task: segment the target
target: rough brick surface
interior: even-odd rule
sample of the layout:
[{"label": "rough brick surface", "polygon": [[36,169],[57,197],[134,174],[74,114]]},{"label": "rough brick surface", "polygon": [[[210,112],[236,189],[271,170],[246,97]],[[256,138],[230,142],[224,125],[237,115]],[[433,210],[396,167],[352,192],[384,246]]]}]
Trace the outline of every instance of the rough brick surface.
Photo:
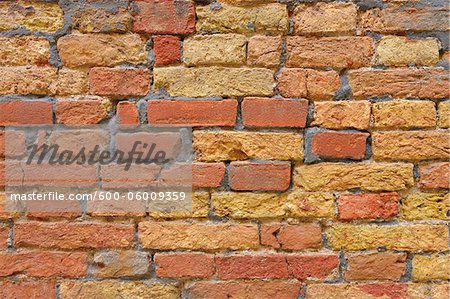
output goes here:
[{"label": "rough brick surface", "polygon": [[420,177],[419,186],[424,189],[443,188],[450,188],[450,163],[444,163],[434,163],[426,165],[419,166],[419,173]]},{"label": "rough brick surface", "polygon": [[346,280],[393,280],[397,281],[404,275],[406,268],[406,254],[384,253],[374,253],[370,254],[352,255],[347,258],[347,269],[345,273]]},{"label": "rough brick surface", "polygon": [[397,193],[393,192],[389,193],[369,194],[342,194],[338,201],[338,215],[339,219],[343,220],[366,219],[387,219],[395,217],[398,213],[398,205],[399,197]]},{"label": "rough brick surface", "polygon": [[175,36],[165,35],[159,36],[154,36],[152,40],[153,40],[153,49],[155,57],[155,66],[160,66],[174,64],[180,62],[181,58],[181,42],[179,37]]},{"label": "rough brick surface", "polygon": [[2,37],[0,40],[0,65],[3,66],[37,65],[48,65],[50,56],[50,44],[45,38],[37,37],[20,37],[10,38]]},{"label": "rough brick surface", "polygon": [[367,133],[357,133],[335,132],[322,132],[315,134],[312,138],[312,153],[320,157],[324,158],[347,159],[360,160],[364,158],[366,150],[366,141],[369,134]]},{"label": "rough brick surface", "polygon": [[149,91],[149,82],[150,74],[148,70],[134,69],[104,68],[93,68],[89,74],[90,86],[91,92],[98,95],[113,96],[123,97],[130,96],[143,96]]},{"label": "rough brick surface", "polygon": [[234,162],[230,164],[229,175],[229,183],[232,190],[271,190],[284,191],[290,186],[291,167],[290,163],[285,162],[277,163],[258,163],[238,162]]},{"label": "rough brick surface", "polygon": [[319,102],[314,104],[314,120],[312,124],[329,129],[339,129],[352,128],[362,130],[368,129],[370,124],[371,110],[371,104],[366,101],[341,101],[337,102]]}]

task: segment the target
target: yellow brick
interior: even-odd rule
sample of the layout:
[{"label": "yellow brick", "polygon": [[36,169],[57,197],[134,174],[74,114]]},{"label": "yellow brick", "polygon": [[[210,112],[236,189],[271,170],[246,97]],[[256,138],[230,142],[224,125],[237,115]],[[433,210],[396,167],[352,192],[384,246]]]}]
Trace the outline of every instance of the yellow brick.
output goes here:
[{"label": "yellow brick", "polygon": [[281,54],[281,37],[274,37],[258,35],[250,38],[248,44],[247,63],[248,65],[265,67],[272,68],[278,67],[280,62]]},{"label": "yellow brick", "polygon": [[[103,9],[95,6],[88,6],[86,5],[82,8],[81,8],[75,12],[72,18],[74,28],[84,33],[101,32],[119,32],[123,33],[129,31],[132,27],[133,18],[129,10],[125,7],[118,7],[114,12],[107,9]],[[94,5],[97,3],[93,2]]]},{"label": "yellow brick", "polygon": [[172,96],[202,97],[221,96],[269,96],[273,94],[274,82],[274,72],[268,69],[256,68],[238,68],[216,67],[200,67],[196,68],[174,67],[169,67],[165,68],[155,68],[154,73],[154,86],[155,90],[164,89]]},{"label": "yellow brick", "polygon": [[295,168],[296,173],[294,176],[294,181],[296,185],[308,191],[346,190],[356,188],[371,191],[389,191],[405,189],[413,185],[413,164],[393,163],[320,163],[309,165],[300,165]]},{"label": "yellow brick", "polygon": [[215,161],[238,160],[244,160],[252,158],[270,160],[303,160],[303,139],[301,135],[294,133],[267,133],[245,132],[222,131],[218,132],[204,131],[195,131],[193,134],[193,146],[196,151],[197,159],[201,161]]},{"label": "yellow brick", "polygon": [[240,33],[266,33],[270,34],[281,33],[287,33],[288,29],[288,14],[286,6],[278,3],[263,5],[251,7],[239,7],[227,5],[222,5],[221,9],[213,9],[209,6],[196,6],[197,22],[197,31],[204,32],[216,32],[229,33],[233,32]]},{"label": "yellow brick", "polygon": [[415,255],[412,262],[412,270],[413,268],[412,277],[413,281],[418,281],[441,280],[446,280],[450,279],[450,255],[437,255],[425,256]]},{"label": "yellow brick", "polygon": [[17,29],[23,27],[32,31],[54,32],[63,27],[63,12],[57,3],[32,2],[30,1],[2,1],[0,4],[0,31],[4,31]]},{"label": "yellow brick", "polygon": [[371,106],[369,101],[338,101],[336,102],[314,102],[314,120],[312,125],[330,129],[336,129],[353,128],[363,130],[368,129],[370,124],[370,114]]},{"label": "yellow brick", "polygon": [[116,298],[120,298],[159,299],[174,299],[179,298],[181,291],[176,285],[154,283],[113,281],[105,280],[101,281],[86,281],[82,282],[70,281],[63,281],[60,288],[62,298],[95,298],[99,299]]},{"label": "yellow brick", "polygon": [[178,210],[158,211],[154,209],[150,209],[149,215],[154,218],[171,218],[175,219],[184,218],[205,218],[208,216],[209,202],[210,196],[208,192],[201,191],[197,191],[192,193],[192,201],[191,208],[187,211]]},{"label": "yellow brick", "polygon": [[0,66],[14,66],[37,65],[45,65],[49,64],[50,52],[50,45],[47,39],[41,37],[27,36],[22,37],[14,37],[10,38],[4,37],[0,37]]},{"label": "yellow brick", "polygon": [[332,193],[312,192],[306,192],[299,190],[294,190],[287,195],[287,201],[286,205],[288,216],[296,218],[334,218],[335,211],[334,204],[334,197]]},{"label": "yellow brick", "polygon": [[294,11],[294,27],[295,33],[308,34],[313,34],[320,33],[324,34],[331,33],[349,33],[354,32],[356,28],[357,6],[352,3],[335,2],[327,3],[321,2],[314,5],[304,4],[300,4]]},{"label": "yellow brick", "polygon": [[446,101],[439,103],[439,127],[444,128],[450,128],[450,101]]},{"label": "yellow brick", "polygon": [[431,299],[448,299],[450,296],[450,283],[445,283],[443,284],[433,284],[431,287]]},{"label": "yellow brick", "polygon": [[372,108],[372,112],[374,117],[374,127],[378,129],[397,129],[420,128],[436,127],[436,113],[435,104],[430,101],[413,101],[399,100],[397,101],[393,101],[374,103]]},{"label": "yellow brick", "polygon": [[402,200],[401,209],[401,217],[408,220],[422,220],[431,219],[446,220],[450,220],[450,215],[447,215],[448,211],[450,211],[450,194],[440,193],[412,193]]},{"label": "yellow brick", "polygon": [[401,160],[414,161],[438,159],[448,159],[450,151],[450,134],[446,132],[426,131],[411,131],[407,132],[380,132],[372,133],[372,144],[373,156],[375,160]]},{"label": "yellow brick", "polygon": [[227,217],[240,219],[245,218],[269,218],[280,217],[285,214],[285,206],[286,196],[275,193],[254,193],[246,192],[242,193],[230,192],[221,192],[217,193],[212,193],[212,200],[213,206],[216,216]]},{"label": "yellow brick", "polygon": [[368,249],[375,249],[379,247],[384,247],[391,250],[418,252],[437,251],[448,251],[448,229],[447,225],[429,225],[425,224],[407,225],[372,225],[350,224],[335,224],[327,229],[327,235],[330,245],[333,250],[347,250],[352,251]]},{"label": "yellow brick", "polygon": [[112,66],[127,63],[131,63],[138,64],[147,62],[146,41],[145,39],[136,34],[79,34],[69,35],[62,37],[58,40],[58,46],[59,54],[64,65],[70,67]]},{"label": "yellow brick", "polygon": [[385,36],[380,41],[377,48],[377,62],[389,66],[406,66],[412,64],[420,66],[431,66],[436,64],[439,60],[439,42],[433,38],[418,40],[412,40],[405,37],[391,36]]},{"label": "yellow brick", "polygon": [[207,65],[240,65],[245,64],[245,60],[246,54],[245,55],[247,41],[245,36],[236,34],[220,34],[218,35],[209,35],[201,36],[203,35],[194,36],[185,40],[183,44],[183,57],[185,64],[190,66]]}]

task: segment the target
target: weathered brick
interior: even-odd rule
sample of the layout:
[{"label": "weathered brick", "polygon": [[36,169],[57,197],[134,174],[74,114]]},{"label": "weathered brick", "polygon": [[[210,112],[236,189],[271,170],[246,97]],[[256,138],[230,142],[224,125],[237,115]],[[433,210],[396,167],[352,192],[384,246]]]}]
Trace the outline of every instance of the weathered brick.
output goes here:
[{"label": "weathered brick", "polygon": [[409,97],[432,98],[442,98],[450,96],[449,87],[448,89],[449,80],[447,75],[447,71],[441,68],[423,69],[397,68],[384,70],[376,69],[372,69],[354,70],[349,72],[349,82],[352,88],[354,98],[359,99],[368,97],[390,95],[396,97]]},{"label": "weathered brick", "polygon": [[289,217],[300,218],[334,218],[334,197],[332,193],[314,192],[304,192],[300,190],[294,190],[288,194],[287,199],[286,206]]},{"label": "weathered brick", "polygon": [[157,253],[154,258],[156,275],[159,277],[209,277],[213,275],[215,271],[214,256],[202,253],[176,253],[162,254]]},{"label": "weathered brick", "polygon": [[406,266],[406,259],[407,255],[404,253],[391,253],[387,252],[381,253],[371,253],[367,254],[351,255],[347,257],[347,269],[345,272],[345,276],[346,280],[394,280],[398,281],[405,274]]},{"label": "weathered brick", "polygon": [[192,283],[187,289],[190,298],[213,298],[217,299],[238,298],[250,298],[269,299],[273,298],[284,299],[289,299],[296,298],[300,290],[300,283],[295,281],[238,281],[240,282],[232,281],[200,281]]},{"label": "weathered brick", "polygon": [[369,299],[390,298],[402,299],[419,298],[427,298],[429,291],[428,286],[421,284],[393,283],[372,283],[368,284],[312,284],[307,288],[308,298],[327,298],[331,299],[346,298],[360,298]]},{"label": "weathered brick", "polygon": [[258,230],[257,225],[249,224],[189,223],[180,223],[168,222],[164,223],[148,222],[139,222],[139,239],[144,248],[159,249],[179,249],[202,250],[211,251],[227,249],[238,250],[252,249],[257,248],[259,243]]},{"label": "weathered brick", "polygon": [[151,211],[149,212],[150,216],[154,218],[163,218],[165,219],[170,218],[174,219],[187,218],[208,218],[208,213],[210,196],[208,192],[201,191],[197,191],[192,194],[192,208],[189,210],[170,210],[170,209],[163,211],[159,210]]},{"label": "weathered brick", "polygon": [[149,89],[150,79],[150,71],[143,69],[132,69],[110,68],[92,68],[89,74],[90,86],[91,93],[99,95],[123,97],[132,96],[142,96],[146,95]]},{"label": "weathered brick", "polygon": [[119,297],[150,299],[154,298],[171,299],[176,299],[180,297],[180,291],[179,287],[173,284],[165,284],[153,282],[129,281],[105,280],[100,281],[63,281],[60,285],[60,293],[62,298],[121,298]]},{"label": "weathered brick", "polygon": [[[72,17],[73,27],[83,33],[92,33],[111,32],[124,33],[130,30],[132,26],[133,19],[130,12],[127,10],[126,1],[96,0],[98,1],[90,1],[86,4],[75,11]],[[110,9],[101,7],[101,4],[110,5]]]},{"label": "weathered brick", "polygon": [[179,63],[181,59],[181,39],[177,36],[162,35],[160,36],[155,36],[152,38],[153,42],[153,49],[155,57],[155,66],[169,65]]},{"label": "weathered brick", "polygon": [[156,0],[144,0],[132,2],[136,7],[134,15],[134,31],[136,32],[154,34],[189,34],[195,32],[195,11],[194,2],[187,0],[164,0],[160,1]]},{"label": "weathered brick", "polygon": [[0,252],[0,276],[10,276],[18,274],[22,274],[31,277],[81,277],[86,275],[87,267],[87,253],[83,252],[56,252],[34,251],[22,251],[13,253],[5,252]]},{"label": "weathered brick", "polygon": [[426,128],[431,128],[436,126],[436,115],[435,104],[431,101],[413,101],[400,100],[396,101],[391,101],[374,103],[372,106],[372,111],[374,119],[374,127],[378,129],[395,129]]},{"label": "weathered brick", "polygon": [[319,157],[324,158],[345,159],[360,160],[364,158],[366,150],[366,141],[370,134],[368,133],[333,132],[319,132],[313,135],[312,140],[311,148],[313,155],[317,155]]},{"label": "weathered brick", "polygon": [[58,98],[56,104],[56,117],[58,123],[70,125],[93,124],[97,124],[107,117],[110,111],[111,105],[110,100],[101,98],[80,96],[79,97],[67,98]]},{"label": "weathered brick", "polygon": [[388,193],[370,194],[341,194],[338,201],[338,218],[341,220],[368,219],[389,219],[397,216],[398,210],[398,205],[399,197],[397,193],[393,192]]},{"label": "weathered brick", "polygon": [[419,165],[419,173],[420,177],[419,186],[424,189],[443,188],[450,189],[450,163],[446,162],[441,163],[434,163],[426,165]]},{"label": "weathered brick", "polygon": [[435,284],[431,285],[431,298],[434,299],[447,299],[450,294],[450,283],[446,283],[442,284]]},{"label": "weathered brick", "polygon": [[193,187],[206,188],[215,188],[220,186],[223,180],[225,173],[225,167],[224,163],[193,163],[192,167]]},{"label": "weathered brick", "polygon": [[300,67],[323,68],[330,67],[338,69],[347,68],[356,68],[370,65],[373,54],[373,40],[369,37],[325,37],[321,38],[311,37],[287,37],[287,48],[286,67]]},{"label": "weathered brick", "polygon": [[142,63],[146,63],[147,59],[147,53],[145,49],[146,41],[137,34],[99,34],[75,34],[64,36],[58,39],[58,49],[63,65],[70,67],[114,66],[125,63],[132,63],[137,64]]},{"label": "weathered brick", "polygon": [[95,253],[93,257],[91,271],[94,276],[103,278],[112,277],[125,277],[142,276],[149,272],[150,264],[150,257],[148,253],[128,250],[130,251],[104,251]]},{"label": "weathered brick", "polygon": [[408,195],[402,200],[400,209],[402,218],[408,220],[426,220],[430,219],[443,220],[450,220],[450,194],[446,193],[423,193],[417,192]]},{"label": "weathered brick", "polygon": [[341,129],[352,128],[362,130],[368,129],[370,124],[370,118],[371,104],[367,101],[339,101],[337,102],[318,102],[314,103],[314,120],[312,125],[318,126],[329,129]]},{"label": "weathered brick", "polygon": [[214,9],[208,6],[197,6],[196,11],[198,20],[196,25],[197,31],[204,32],[220,32],[227,33],[231,32],[242,33],[267,33],[271,34],[282,33],[287,33],[288,29],[288,13],[285,5],[275,3],[251,7],[239,7],[227,5],[222,5],[220,9]]},{"label": "weathered brick", "polygon": [[50,45],[47,39],[41,37],[27,36],[15,37],[10,38],[4,37],[0,37],[0,66],[12,66],[35,65],[41,66],[49,64],[50,52]]},{"label": "weathered brick", "polygon": [[275,193],[252,193],[248,192],[244,193],[240,192],[239,193],[233,192],[216,192],[211,194],[213,208],[216,215],[222,217],[229,217],[238,219],[267,218],[281,217],[285,215],[285,205],[286,197]]},{"label": "weathered brick", "polygon": [[392,250],[418,252],[423,252],[444,251],[448,250],[448,229],[446,225],[413,224],[407,225],[383,226],[376,225],[340,224],[335,224],[327,229],[327,235],[330,246],[334,250],[344,250],[353,251],[367,249],[374,249],[382,247]]},{"label": "weathered brick", "polygon": [[439,44],[437,39],[431,38],[420,40],[412,40],[405,37],[389,36],[385,36],[379,41],[377,48],[377,62],[386,66],[407,66],[413,64],[419,66],[431,66],[436,64],[439,60]]},{"label": "weathered brick", "polygon": [[281,57],[281,37],[274,37],[259,35],[249,38],[248,42],[247,59],[247,63],[248,65],[265,67],[270,68],[275,68],[279,65]]},{"label": "weathered brick", "polygon": [[215,260],[216,264],[217,274],[220,279],[248,279],[261,278],[280,279],[289,277],[286,261],[286,257],[283,255],[276,254],[268,255],[242,255],[220,256],[216,256]]},{"label": "weathered brick", "polygon": [[371,191],[392,191],[405,189],[413,185],[413,165],[404,163],[355,163],[351,164],[345,163],[318,163],[320,164],[302,165],[298,166],[294,169],[297,173],[294,177],[295,184],[308,191],[345,190],[356,188]]},{"label": "weathered brick", "polygon": [[335,92],[339,89],[340,85],[339,74],[335,71],[320,71],[309,69],[287,68],[283,68],[277,78],[280,94],[286,97],[307,97],[313,101],[324,100],[330,100],[334,98]]},{"label": "weathered brick", "polygon": [[117,112],[117,116],[119,124],[124,125],[135,125],[139,124],[139,115],[136,104],[137,103],[133,102],[122,101],[118,103],[116,108]]},{"label": "weathered brick", "polygon": [[291,166],[289,162],[260,163],[244,162],[233,162],[230,164],[229,175],[229,184],[232,190],[237,190],[241,191],[248,190],[267,191],[271,190],[276,191],[283,191],[289,188],[291,172]]},{"label": "weathered brick", "polygon": [[23,280],[19,281],[0,281],[0,297],[5,298],[32,298],[47,299],[51,299],[55,298],[56,287],[54,281],[47,280],[35,281],[26,281]]},{"label": "weathered brick", "polygon": [[243,160],[253,158],[268,160],[303,160],[303,139],[301,135],[293,133],[271,133],[249,132],[244,132],[222,131],[218,132],[200,131],[193,132],[193,142],[196,152],[198,160],[203,161]]},{"label": "weathered brick", "polygon": [[442,280],[446,280],[450,279],[450,255],[434,255],[428,256],[414,255],[412,262],[412,277],[413,281],[419,281]]},{"label": "weathered brick", "polygon": [[277,249],[288,250],[300,250],[316,248],[320,248],[322,245],[322,237],[320,225],[315,223],[306,223],[295,225],[276,223],[272,224],[263,224],[261,227],[261,244]]},{"label": "weathered brick", "polygon": [[149,124],[156,125],[206,126],[226,126],[231,127],[235,125],[237,112],[237,100],[177,100],[153,100],[148,102],[148,120]]},{"label": "weathered brick", "polygon": [[296,34],[325,34],[348,33],[352,33],[356,30],[357,12],[357,6],[352,3],[333,2],[329,3],[320,2],[313,5],[303,4],[296,7],[294,11],[294,30]]},{"label": "weathered brick", "polygon": [[302,128],[306,126],[306,120],[308,112],[308,100],[302,100],[279,99],[265,98],[245,98],[242,103],[242,114],[244,126],[249,127],[300,127]]},{"label": "weathered brick", "polygon": [[312,255],[286,255],[286,261],[288,266],[288,270],[291,276],[297,279],[302,280],[321,280],[336,279],[338,275],[339,260],[337,255],[329,254],[316,254]]},{"label": "weathered brick", "polygon": [[181,67],[169,67],[165,68],[154,68],[154,86],[155,90],[164,89],[172,96],[202,97],[221,96],[271,96],[273,93],[274,82],[273,77],[273,71],[267,69],[257,68],[241,68],[209,67],[189,68]]},{"label": "weathered brick", "polygon": [[445,102],[440,102],[438,107],[439,111],[439,119],[438,123],[439,127],[444,128],[450,128],[450,101],[443,101]]},{"label": "weathered brick", "polygon": [[390,5],[386,8],[382,9],[377,8],[368,10],[360,14],[359,26],[364,31],[369,31],[385,33],[393,33],[411,31],[431,31],[448,30],[448,26],[446,22],[448,15],[448,10],[443,7],[403,7],[400,3]]},{"label": "weathered brick", "polygon": [[14,101],[10,102],[0,102],[0,125],[10,125],[33,124],[52,124],[53,120],[52,111],[52,105],[50,102],[38,101]]},{"label": "weathered brick", "polygon": [[61,69],[58,72],[56,68],[46,67],[35,67],[31,68],[25,67],[16,67],[12,68],[4,67],[0,69],[0,94],[14,94],[61,95],[81,94],[86,92],[88,88],[87,76],[85,72],[76,70]]},{"label": "weathered brick", "polygon": [[134,228],[132,224],[95,223],[91,222],[77,223],[73,223],[59,222],[55,223],[41,222],[17,222],[14,226],[14,230],[15,236],[14,241],[14,245],[18,247],[60,248],[65,249],[88,248],[99,248],[118,247],[122,248],[131,247],[134,236]]},{"label": "weathered brick", "polygon": [[0,4],[0,31],[5,31],[17,29],[23,27],[32,31],[55,32],[63,27],[63,12],[57,3],[33,2],[2,1]]},{"label": "weathered brick", "polygon": [[[2,249],[6,248],[8,239],[9,239],[9,226],[8,226],[5,224],[1,224],[0,227],[0,249]],[[0,202],[1,209],[0,210],[0,219],[3,215],[3,207],[4,203],[2,202]],[[1,194],[0,197],[2,196]]]},{"label": "weathered brick", "polygon": [[217,35],[198,35],[184,40],[183,47],[183,60],[185,64],[189,66],[208,65],[240,65],[245,64],[246,54],[246,49],[247,41],[245,36],[236,34],[219,34]]},{"label": "weathered brick", "polygon": [[375,160],[410,160],[415,161],[437,159],[448,159],[450,150],[450,144],[449,142],[450,134],[445,132],[427,131],[429,132],[415,131],[411,131],[407,132],[378,132],[372,133],[372,144],[373,156]]}]

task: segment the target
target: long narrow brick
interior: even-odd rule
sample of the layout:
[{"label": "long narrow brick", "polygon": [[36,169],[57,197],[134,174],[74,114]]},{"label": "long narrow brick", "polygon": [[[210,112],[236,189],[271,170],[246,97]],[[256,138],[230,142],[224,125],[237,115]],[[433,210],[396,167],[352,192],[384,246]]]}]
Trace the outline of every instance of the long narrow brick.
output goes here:
[{"label": "long narrow brick", "polygon": [[314,120],[312,124],[329,129],[341,129],[352,128],[362,130],[368,129],[370,125],[371,109],[371,104],[367,101],[344,101],[330,102],[314,102]]},{"label": "long narrow brick", "polygon": [[370,219],[389,219],[397,216],[398,212],[398,207],[399,197],[397,193],[393,192],[388,193],[370,194],[341,194],[338,201],[338,216],[340,220]]},{"label": "long narrow brick", "polygon": [[35,65],[41,66],[49,64],[50,52],[50,44],[48,40],[41,37],[26,36],[22,37],[15,37],[11,38],[3,37],[0,38],[0,66],[12,66]]},{"label": "long narrow brick", "polygon": [[242,191],[246,190],[283,191],[290,187],[291,167],[290,162],[267,163],[231,162],[229,173],[229,183],[232,190],[238,190]]},{"label": "long narrow brick", "polygon": [[110,68],[99,68],[101,67],[91,69],[89,74],[90,88],[91,93],[98,95],[122,97],[133,96],[145,96],[149,90],[150,80],[150,71],[143,69],[132,69]]},{"label": "long narrow brick", "polygon": [[37,124],[52,124],[53,120],[52,105],[50,102],[38,101],[14,101],[10,102],[0,102],[0,125],[14,125]]},{"label": "long narrow brick", "polygon": [[261,225],[261,244],[277,249],[288,250],[301,250],[313,248],[320,248],[322,245],[322,237],[320,225],[315,223],[306,223],[295,225],[274,223]]},{"label": "long narrow brick", "polygon": [[155,269],[157,277],[209,277],[213,275],[215,271],[214,256],[202,253],[179,253],[159,254],[159,253],[154,256]]},{"label": "long narrow brick", "polygon": [[30,298],[51,299],[55,299],[56,287],[55,281],[50,280],[32,281],[22,280],[20,281],[0,281],[0,297],[5,298]]},{"label": "long narrow brick", "polygon": [[426,298],[429,293],[429,287],[423,284],[399,283],[393,283],[387,282],[383,283],[377,282],[378,283],[352,284],[346,284],[342,283],[338,284],[312,284],[308,287],[307,294],[307,298],[354,298],[377,299],[381,297],[401,299],[420,298]]},{"label": "long narrow brick", "polygon": [[347,256],[347,268],[345,272],[345,276],[346,280],[350,281],[373,280],[391,280],[398,281],[405,274],[406,268],[406,259],[407,255],[404,253],[394,253],[387,252],[383,253],[374,253],[353,255]]}]

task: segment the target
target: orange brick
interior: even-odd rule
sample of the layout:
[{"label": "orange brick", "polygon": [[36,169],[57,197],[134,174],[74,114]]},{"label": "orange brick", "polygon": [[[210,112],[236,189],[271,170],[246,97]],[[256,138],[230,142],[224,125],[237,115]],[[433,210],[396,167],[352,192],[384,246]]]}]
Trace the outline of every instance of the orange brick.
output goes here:
[{"label": "orange brick", "polygon": [[249,127],[305,127],[308,110],[308,100],[302,100],[276,99],[262,98],[245,98],[242,104],[242,111],[244,126]]},{"label": "orange brick", "polygon": [[121,97],[134,96],[145,96],[149,90],[150,80],[150,74],[149,70],[139,69],[102,68],[92,68],[89,73],[90,89],[93,94],[100,95]]},{"label": "orange brick", "polygon": [[168,36],[153,36],[153,47],[155,58],[155,66],[159,66],[168,65],[172,64],[179,63],[181,59],[181,42],[179,36],[172,36],[166,35]]},{"label": "orange brick", "polygon": [[204,188],[215,188],[220,186],[223,180],[225,173],[225,167],[224,163],[192,163],[192,169],[193,187]]},{"label": "orange brick", "polygon": [[215,260],[216,264],[217,274],[220,279],[245,279],[266,278],[275,279],[288,278],[289,275],[286,263],[286,256],[277,254],[275,255],[265,254],[263,255],[243,255],[221,256],[216,256]]},{"label": "orange brick", "polygon": [[287,189],[290,185],[291,167],[290,163],[286,162],[281,162],[275,163],[271,162],[265,163],[239,162],[232,162],[230,168],[229,181],[231,189],[243,191],[244,190],[271,190],[282,191]]},{"label": "orange brick", "polygon": [[398,212],[398,205],[399,197],[397,193],[393,192],[388,193],[372,194],[341,194],[338,201],[338,216],[340,220],[370,219],[388,219],[397,216]]},{"label": "orange brick", "polygon": [[337,255],[329,254],[316,254],[312,255],[288,255],[286,256],[288,268],[291,276],[299,280],[303,280],[310,279],[316,280],[335,279],[338,275],[339,259]]},{"label": "orange brick", "polygon": [[132,102],[122,101],[117,104],[117,115],[119,124],[124,125],[135,125],[139,124],[139,116],[138,111],[136,105],[136,103]]},{"label": "orange brick", "polygon": [[288,250],[300,250],[312,248],[320,248],[322,245],[322,239],[321,228],[319,224],[307,223],[296,225],[282,224],[278,224],[263,224],[261,227],[261,244],[277,249]]},{"label": "orange brick", "polygon": [[406,268],[406,253],[391,253],[387,252],[385,253],[372,253],[368,254],[352,255],[347,258],[347,269],[345,272],[345,278],[348,280],[399,280],[404,275]]},{"label": "orange brick", "polygon": [[93,97],[80,97],[72,99],[58,99],[56,103],[56,114],[57,122],[61,124],[72,125],[83,125],[96,124],[100,122],[104,119],[108,117],[109,109],[108,105],[109,101],[104,99],[100,99]]},{"label": "orange brick", "polygon": [[443,188],[447,189],[450,188],[450,163],[446,162],[441,163],[436,163],[425,165],[419,165],[419,171],[420,177],[419,186],[424,189]]},{"label": "orange brick", "polygon": [[53,121],[52,104],[48,102],[38,101],[15,101],[11,102],[0,102],[0,125],[13,125],[36,124],[52,124]]},{"label": "orange brick", "polygon": [[[0,227],[0,249],[6,248],[7,244],[7,241],[9,237],[9,229],[8,225],[4,224],[1,224]],[[0,204],[2,207],[4,203],[2,202],[0,202]],[[2,214],[1,212],[0,215]]]},{"label": "orange brick", "polygon": [[209,277],[213,275],[215,270],[214,265],[214,256],[202,253],[184,253],[162,254],[157,253],[154,258],[156,269],[156,275],[159,277]]},{"label": "orange brick", "polygon": [[0,281],[0,298],[16,298],[18,299],[25,298],[54,299],[56,292],[56,286],[54,281]]},{"label": "orange brick", "polygon": [[358,133],[336,132],[320,132],[313,135],[312,140],[312,153],[322,158],[349,159],[356,160],[360,160],[364,158],[366,149],[366,141],[370,134],[368,133]]},{"label": "orange brick", "polygon": [[148,101],[148,120],[149,124],[160,125],[201,126],[234,126],[236,121],[237,107],[237,100],[156,100]]}]

